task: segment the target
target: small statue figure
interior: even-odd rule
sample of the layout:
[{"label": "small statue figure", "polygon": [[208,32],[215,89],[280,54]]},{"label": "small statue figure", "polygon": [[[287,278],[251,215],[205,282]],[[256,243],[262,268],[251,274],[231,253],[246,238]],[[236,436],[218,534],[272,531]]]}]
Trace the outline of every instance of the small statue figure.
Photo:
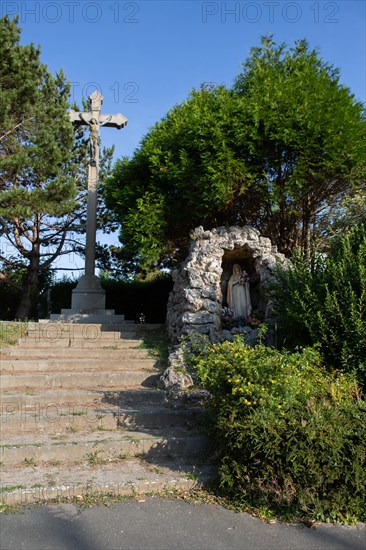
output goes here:
[{"label": "small statue figure", "polygon": [[227,301],[234,314],[234,319],[241,317],[247,318],[251,313],[252,310],[249,287],[249,278],[245,270],[242,270],[239,264],[233,264],[233,272],[228,282]]},{"label": "small statue figure", "polygon": [[90,159],[92,164],[96,163],[97,156],[97,152],[100,145],[99,125],[97,120],[94,118],[92,118],[89,123],[90,129]]},{"label": "small statue figure", "polygon": [[111,120],[112,116],[108,116],[102,123],[99,123],[97,119],[93,117],[89,120],[84,116],[84,113],[80,113],[80,118],[89,125],[90,129],[90,164],[95,165],[99,157],[100,137],[100,127],[106,124]]}]

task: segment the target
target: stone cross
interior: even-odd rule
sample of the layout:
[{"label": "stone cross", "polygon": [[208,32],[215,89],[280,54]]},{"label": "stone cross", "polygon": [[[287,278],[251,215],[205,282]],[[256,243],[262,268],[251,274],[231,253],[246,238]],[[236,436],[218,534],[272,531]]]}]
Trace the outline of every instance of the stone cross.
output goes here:
[{"label": "stone cross", "polygon": [[90,108],[90,112],[81,112],[73,110],[69,110],[69,117],[75,126],[88,125],[90,129],[90,156],[88,172],[88,186],[87,219],[86,243],[85,254],[85,277],[95,277],[95,260],[96,226],[97,194],[99,161],[100,153],[100,126],[113,127],[119,129],[124,128],[127,124],[127,118],[121,114],[111,115],[105,114],[101,114],[101,108],[103,101],[103,97],[97,90],[89,97]]}]

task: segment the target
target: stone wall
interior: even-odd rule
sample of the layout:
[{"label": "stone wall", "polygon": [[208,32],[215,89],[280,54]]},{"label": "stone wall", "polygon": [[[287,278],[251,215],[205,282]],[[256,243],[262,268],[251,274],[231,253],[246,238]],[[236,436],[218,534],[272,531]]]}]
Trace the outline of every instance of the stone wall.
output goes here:
[{"label": "stone wall", "polygon": [[205,232],[202,226],[197,228],[191,234],[192,241],[187,259],[173,274],[174,286],[168,301],[167,322],[169,336],[174,344],[178,344],[181,336],[194,332],[208,335],[210,341],[217,341],[221,336],[221,325],[222,309],[226,303],[226,297],[227,285],[234,263],[238,263],[249,273],[251,300],[253,307],[265,310],[267,316],[270,308],[270,300],[268,290],[268,283],[273,269],[278,261],[283,264],[288,262],[283,254],[278,253],[276,247],[272,245],[270,239],[261,236],[259,231],[249,226],[242,227],[221,227]]}]

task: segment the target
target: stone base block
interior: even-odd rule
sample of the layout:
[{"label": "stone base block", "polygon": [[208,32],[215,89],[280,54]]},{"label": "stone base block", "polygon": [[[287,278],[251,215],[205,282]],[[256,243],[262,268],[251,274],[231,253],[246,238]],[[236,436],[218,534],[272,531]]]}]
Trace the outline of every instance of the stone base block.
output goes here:
[{"label": "stone base block", "polygon": [[50,314],[50,321],[57,322],[80,323],[93,323],[110,324],[125,323],[124,315],[116,315],[114,310],[110,309],[105,309],[105,290],[101,287],[100,280],[97,276],[83,275],[79,280],[77,286],[72,292],[72,301],[70,309],[62,309],[60,314]]},{"label": "stone base block", "polygon": [[118,324],[125,323],[125,319],[124,315],[116,315],[114,310],[99,309],[86,311],[85,310],[67,309],[62,309],[60,314],[50,314],[50,321],[53,322],[77,323],[104,324]]},{"label": "stone base block", "polygon": [[71,310],[82,310],[86,312],[91,311],[100,310],[98,309],[104,310],[105,306],[105,291],[101,286],[100,279],[96,276],[83,275],[79,280],[77,286],[72,292],[72,297]]}]

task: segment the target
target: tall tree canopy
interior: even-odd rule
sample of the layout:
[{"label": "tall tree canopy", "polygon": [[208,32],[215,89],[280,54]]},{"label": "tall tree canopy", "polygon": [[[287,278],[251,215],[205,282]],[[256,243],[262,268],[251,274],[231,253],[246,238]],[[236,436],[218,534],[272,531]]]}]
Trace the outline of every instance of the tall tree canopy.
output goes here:
[{"label": "tall tree canopy", "polygon": [[121,223],[121,257],[132,261],[139,269],[148,270],[157,265],[168,265],[186,251],[190,230],[199,224],[208,227],[219,224],[252,224],[274,240],[286,254],[296,245],[309,247],[311,235],[332,204],[346,195],[363,180],[365,173],[366,128],[363,108],[348,89],[340,84],[338,71],[321,59],[315,50],[310,50],[306,41],[298,41],[293,48],[275,44],[271,37],[262,38],[262,45],[252,50],[232,88],[216,87],[193,91],[185,102],[175,107],[149,131],[131,160],[124,158],[116,164],[113,176],[107,184],[107,204],[117,212]]},{"label": "tall tree canopy", "polygon": [[276,241],[282,251],[289,252],[296,244],[309,249],[311,233],[334,202],[350,192],[354,186],[360,184],[365,174],[366,128],[362,105],[356,102],[349,89],[339,84],[339,71],[320,59],[316,51],[310,51],[306,41],[299,41],[293,49],[287,50],[284,45],[276,46],[271,39],[264,39],[262,47],[253,49],[251,58],[244,64],[244,69],[235,82],[234,93],[240,104],[238,138],[239,151],[246,151],[246,161],[255,182],[243,201],[250,218],[259,220],[263,230]]},{"label": "tall tree canopy", "polygon": [[[62,71],[54,77],[40,59],[40,49],[31,44],[24,46],[20,44],[20,30],[16,21],[5,17],[0,20],[0,226],[2,241],[0,256],[0,281],[17,287],[23,291],[16,318],[26,318],[30,315],[33,299],[37,294],[42,273],[46,273],[56,258],[80,247],[72,232],[84,231],[88,146],[82,130],[75,134],[67,113],[70,87]],[[108,151],[104,161],[104,166],[109,163],[112,152]]]}]

